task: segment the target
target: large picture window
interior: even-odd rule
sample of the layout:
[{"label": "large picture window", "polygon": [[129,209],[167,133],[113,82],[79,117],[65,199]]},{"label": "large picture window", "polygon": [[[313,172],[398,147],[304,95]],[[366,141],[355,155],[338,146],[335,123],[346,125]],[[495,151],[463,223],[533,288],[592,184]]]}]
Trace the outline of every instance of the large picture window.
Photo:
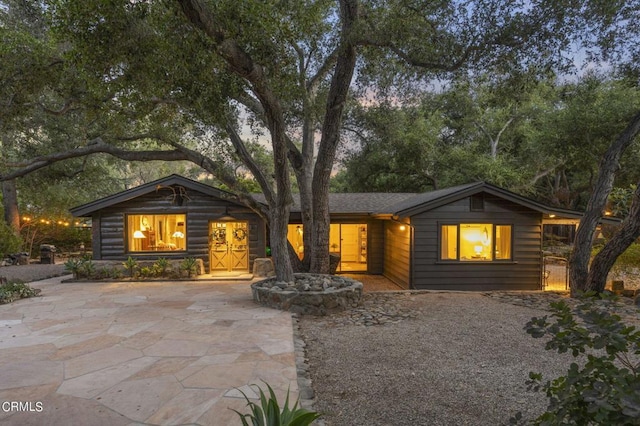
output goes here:
[{"label": "large picture window", "polygon": [[127,233],[128,251],[133,252],[160,251],[167,251],[186,250],[186,214],[146,214],[144,215],[128,215],[126,219],[127,223]]},{"label": "large picture window", "polygon": [[448,224],[440,226],[440,260],[454,260],[470,262],[486,262],[506,260],[512,260],[512,225],[497,225],[485,223],[472,223],[468,224]]}]

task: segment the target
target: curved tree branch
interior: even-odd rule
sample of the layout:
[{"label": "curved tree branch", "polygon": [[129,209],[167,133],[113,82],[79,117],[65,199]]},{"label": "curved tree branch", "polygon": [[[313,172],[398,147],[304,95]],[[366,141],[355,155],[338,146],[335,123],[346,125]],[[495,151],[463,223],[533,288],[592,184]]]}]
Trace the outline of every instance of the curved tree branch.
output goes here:
[{"label": "curved tree branch", "polygon": [[[75,158],[84,157],[94,154],[103,153],[111,155],[117,158],[129,161],[189,161],[200,166],[205,170],[213,174],[218,179],[236,191],[237,201],[252,209],[262,217],[268,220],[267,214],[268,210],[249,195],[241,191],[234,173],[229,173],[224,162],[217,162],[195,151],[168,141],[164,141],[174,146],[174,150],[156,150],[136,151],[126,150],[104,142],[100,137],[90,141],[89,145],[69,150],[36,157],[26,162],[14,163],[6,163],[7,167],[17,167],[19,169],[0,175],[0,182],[12,180],[26,175],[35,171],[59,162]],[[141,138],[132,136],[119,138],[123,140],[136,140]]]},{"label": "curved tree branch", "polygon": [[226,128],[228,134],[237,154],[239,155],[243,162],[249,169],[260,186],[266,199],[268,204],[271,205],[275,203],[273,189],[270,185],[266,177],[246,148],[244,143],[234,127],[231,124],[227,123]]},{"label": "curved tree branch", "polygon": [[[599,173],[586,209],[576,233],[573,251],[569,263],[570,267],[569,276],[570,286],[572,294],[579,290],[596,289],[601,283],[590,283],[589,278],[589,264],[592,242],[598,223],[603,215],[608,197],[613,187],[615,175],[620,166],[619,162],[623,153],[635,140],[640,131],[640,111],[638,111],[624,130],[605,152],[600,163]],[[597,288],[598,292],[604,290]]]}]

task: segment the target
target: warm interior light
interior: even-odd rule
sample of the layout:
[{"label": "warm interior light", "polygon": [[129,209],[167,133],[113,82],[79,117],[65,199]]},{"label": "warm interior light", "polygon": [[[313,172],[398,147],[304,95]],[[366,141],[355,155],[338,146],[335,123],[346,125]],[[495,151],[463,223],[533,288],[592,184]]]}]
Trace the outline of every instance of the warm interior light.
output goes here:
[{"label": "warm interior light", "polygon": [[404,231],[406,230],[406,226],[404,225],[402,225],[399,227],[400,231]]},{"label": "warm interior light", "polygon": [[145,234],[141,231],[140,230],[136,230],[133,235],[133,238],[137,239],[141,239],[146,238]]},{"label": "warm interior light", "polygon": [[549,217],[550,218],[554,218],[557,216],[554,214],[549,214],[548,218]]},{"label": "warm interior light", "polygon": [[179,231],[177,231],[172,234],[173,239],[174,238],[184,238],[185,234]]},{"label": "warm interior light", "polygon": [[611,216],[612,214],[612,212],[610,211],[605,211],[605,216]]}]

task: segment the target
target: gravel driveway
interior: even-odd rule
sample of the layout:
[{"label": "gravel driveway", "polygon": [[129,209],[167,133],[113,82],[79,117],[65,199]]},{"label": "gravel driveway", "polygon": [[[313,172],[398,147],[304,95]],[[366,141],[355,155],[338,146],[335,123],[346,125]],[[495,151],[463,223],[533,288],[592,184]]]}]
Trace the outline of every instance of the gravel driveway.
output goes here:
[{"label": "gravel driveway", "polygon": [[300,332],[306,344],[306,353],[316,400],[313,408],[322,413],[326,425],[498,425],[508,423],[509,418],[520,410],[525,417],[534,417],[545,410],[546,400],[543,395],[527,391],[525,382],[530,371],[542,372],[549,378],[563,374],[572,360],[572,356],[563,356],[544,350],[544,340],[532,338],[523,331],[524,324],[532,317],[544,315],[546,311],[513,304],[477,293],[429,293],[374,293],[365,295],[365,308],[327,318],[303,317],[299,320]]},{"label": "gravel driveway", "polygon": [[56,264],[39,264],[37,263],[26,265],[8,266],[0,267],[0,277],[4,277],[8,280],[20,280],[26,282],[31,282],[62,275],[67,274],[64,264],[61,261]]}]

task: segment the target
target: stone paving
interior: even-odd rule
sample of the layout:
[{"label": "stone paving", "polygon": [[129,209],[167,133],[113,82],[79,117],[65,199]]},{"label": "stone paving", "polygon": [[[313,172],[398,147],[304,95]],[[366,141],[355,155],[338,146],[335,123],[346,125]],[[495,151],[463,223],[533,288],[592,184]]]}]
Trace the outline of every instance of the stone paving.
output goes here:
[{"label": "stone paving", "polygon": [[[176,282],[124,283],[60,283],[60,278],[31,283],[32,287],[43,289],[41,297],[25,299],[0,307],[0,424],[21,425],[170,425],[174,424],[221,425],[240,424],[238,416],[229,407],[246,413],[246,403],[238,389],[255,398],[255,393],[249,385],[269,382],[280,399],[291,389],[292,398],[297,397],[298,390],[291,314],[258,306],[252,301],[249,283]],[[11,409],[10,402],[22,402],[21,409]]]}]

